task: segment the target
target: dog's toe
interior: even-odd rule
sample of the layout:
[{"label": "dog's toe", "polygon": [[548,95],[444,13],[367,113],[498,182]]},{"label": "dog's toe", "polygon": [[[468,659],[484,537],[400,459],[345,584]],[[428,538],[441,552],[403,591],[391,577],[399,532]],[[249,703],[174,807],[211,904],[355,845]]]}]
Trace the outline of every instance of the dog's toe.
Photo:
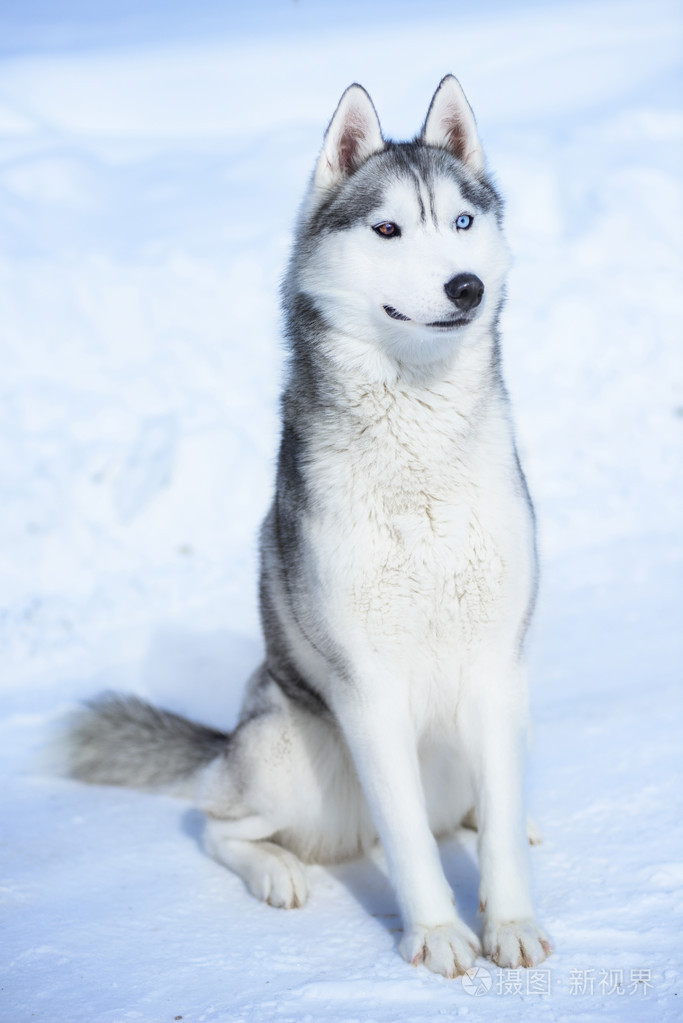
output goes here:
[{"label": "dog's toe", "polygon": [[542,963],[553,950],[549,938],[534,919],[517,921],[489,921],[485,923],[483,941],[484,953],[502,968],[534,967]]},{"label": "dog's toe", "polygon": [[406,931],[402,940],[400,948],[402,956],[413,965],[423,964],[433,972],[452,978],[466,972],[474,963],[476,956],[480,950],[479,940],[474,933],[462,923],[446,924],[430,928],[416,926]]},{"label": "dog's toe", "polygon": [[260,876],[253,878],[253,884],[248,885],[253,894],[275,908],[293,909],[303,906],[308,899],[308,884],[305,868],[298,858],[286,850],[278,850],[277,855],[271,855]]}]

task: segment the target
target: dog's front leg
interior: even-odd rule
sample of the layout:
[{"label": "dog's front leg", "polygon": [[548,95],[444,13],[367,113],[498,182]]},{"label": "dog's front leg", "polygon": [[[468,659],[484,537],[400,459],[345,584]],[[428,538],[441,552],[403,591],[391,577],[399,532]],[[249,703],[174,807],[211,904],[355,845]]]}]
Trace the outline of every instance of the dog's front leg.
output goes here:
[{"label": "dog's front leg", "polygon": [[541,963],[551,951],[550,941],[535,919],[531,896],[528,844],[523,799],[523,772],[526,737],[526,683],[522,667],[507,671],[489,663],[480,670],[463,703],[461,721],[463,738],[467,746],[474,779],[478,824],[478,847],[480,871],[480,907],[484,916],[483,942],[485,954],[504,968],[531,967]]},{"label": "dog's front leg", "polygon": [[404,935],[399,948],[404,958],[415,965],[423,963],[434,972],[453,977],[471,967],[480,948],[478,937],[458,918],[452,892],[444,875],[436,842],[429,826],[419,767],[416,739],[407,700],[390,685],[378,686],[375,677],[371,693],[348,681],[341,683],[341,695],[335,705],[335,710],[353,757],[372,815],[386,854],[404,925]]}]

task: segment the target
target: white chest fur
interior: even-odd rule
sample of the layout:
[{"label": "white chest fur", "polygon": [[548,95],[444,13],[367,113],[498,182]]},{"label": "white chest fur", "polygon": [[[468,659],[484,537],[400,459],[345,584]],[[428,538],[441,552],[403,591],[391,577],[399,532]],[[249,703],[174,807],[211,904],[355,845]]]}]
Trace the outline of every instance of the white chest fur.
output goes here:
[{"label": "white chest fur", "polygon": [[312,447],[309,478],[316,495],[308,521],[311,595],[342,647],[366,647],[402,673],[439,683],[447,677],[452,687],[472,649],[502,633],[508,636],[518,629],[532,586],[530,513],[520,486],[512,439],[503,399],[495,396],[467,418],[457,411],[458,386],[441,385],[438,390],[380,387],[356,394],[348,415],[323,423]]}]

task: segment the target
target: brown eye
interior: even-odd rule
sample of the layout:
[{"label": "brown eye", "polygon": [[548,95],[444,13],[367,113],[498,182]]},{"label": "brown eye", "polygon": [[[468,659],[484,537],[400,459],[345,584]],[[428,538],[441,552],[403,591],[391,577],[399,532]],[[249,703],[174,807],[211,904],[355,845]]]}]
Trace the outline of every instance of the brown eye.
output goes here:
[{"label": "brown eye", "polygon": [[381,222],[373,227],[373,230],[378,234],[385,238],[400,237],[401,232],[397,224],[390,222]]}]

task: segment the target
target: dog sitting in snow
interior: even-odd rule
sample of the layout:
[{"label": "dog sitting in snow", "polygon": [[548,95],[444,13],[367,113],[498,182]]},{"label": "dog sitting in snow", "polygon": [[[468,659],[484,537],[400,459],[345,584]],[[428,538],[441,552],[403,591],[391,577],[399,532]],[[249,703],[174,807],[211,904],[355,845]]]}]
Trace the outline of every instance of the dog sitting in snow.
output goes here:
[{"label": "dog sitting in snow", "polygon": [[381,840],[403,920],[402,955],[448,977],[469,970],[481,948],[479,938],[458,916],[435,841],[465,822],[477,824],[484,953],[502,967],[536,966],[551,952],[532,908],[522,782],[527,719],[524,642],[534,603],[537,576],[533,511],[515,445],[508,401],[501,375],[498,328],[508,256],[501,232],[501,201],[488,176],[473,114],[456,79],[448,75],[436,91],[420,134],[413,142],[385,141],[370,96],[357,84],[346,90],[332,119],[303,204],[282,300],[291,357],[282,402],[282,433],[274,500],[262,529],[260,597],[266,654],[248,685],[239,724],[228,736],[131,698],[105,695],[77,714],[70,733],[71,772],[89,782],[186,790],[189,783],[206,815],[206,849],[241,877],[254,895],[280,907],[302,906],[307,896],[306,862],[330,863],[358,855]]}]

